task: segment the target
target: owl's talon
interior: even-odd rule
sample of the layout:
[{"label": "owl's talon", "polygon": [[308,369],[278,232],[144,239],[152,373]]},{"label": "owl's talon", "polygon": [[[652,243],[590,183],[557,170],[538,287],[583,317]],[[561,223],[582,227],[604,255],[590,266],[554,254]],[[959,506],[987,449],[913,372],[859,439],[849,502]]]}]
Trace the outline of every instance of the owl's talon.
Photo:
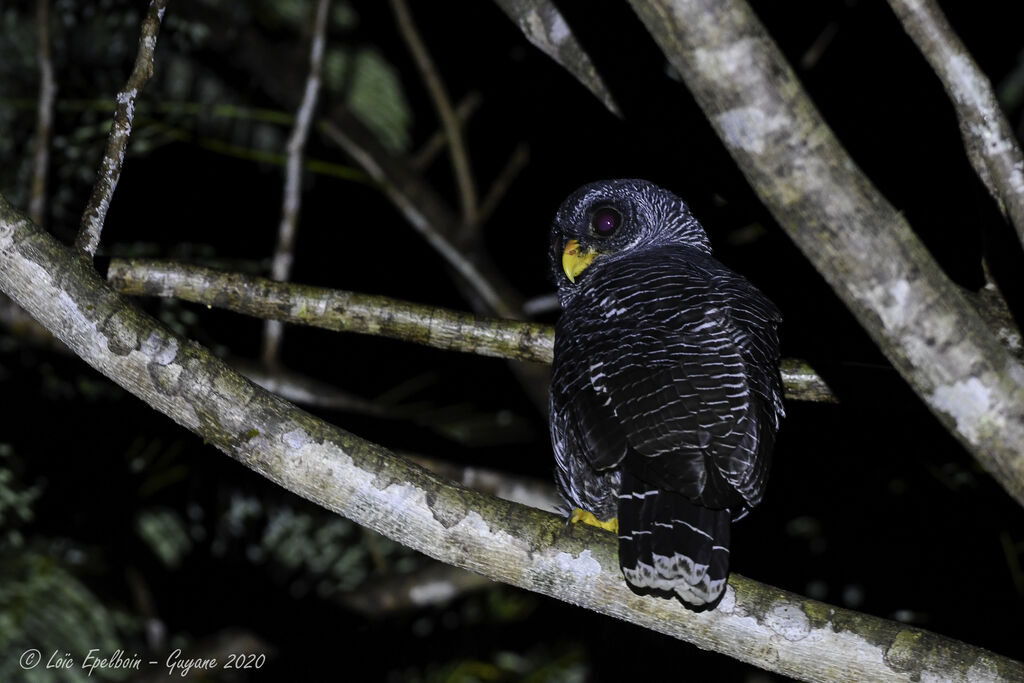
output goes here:
[{"label": "owl's talon", "polygon": [[569,522],[574,524],[580,522],[606,530],[614,533],[618,533],[618,521],[616,517],[603,521],[599,520],[591,512],[583,510],[579,508],[574,508],[570,517]]}]

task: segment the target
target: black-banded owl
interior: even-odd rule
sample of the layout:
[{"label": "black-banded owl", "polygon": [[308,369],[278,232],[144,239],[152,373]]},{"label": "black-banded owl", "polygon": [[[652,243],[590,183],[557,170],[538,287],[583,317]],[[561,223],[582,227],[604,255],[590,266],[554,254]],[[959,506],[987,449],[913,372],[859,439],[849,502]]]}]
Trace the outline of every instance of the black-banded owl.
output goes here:
[{"label": "black-banded owl", "polygon": [[618,531],[620,565],[629,584],[643,592],[674,594],[698,610],[715,605],[725,590],[729,569],[730,525],[761,501],[767,480],[771,451],[783,411],[777,330],[782,318],[774,305],[749,282],[714,259],[706,233],[681,198],[644,180],[613,180],[589,184],[576,191],[561,205],[552,227],[551,258],[563,312],[556,326],[550,421],[558,487],[574,518]]}]

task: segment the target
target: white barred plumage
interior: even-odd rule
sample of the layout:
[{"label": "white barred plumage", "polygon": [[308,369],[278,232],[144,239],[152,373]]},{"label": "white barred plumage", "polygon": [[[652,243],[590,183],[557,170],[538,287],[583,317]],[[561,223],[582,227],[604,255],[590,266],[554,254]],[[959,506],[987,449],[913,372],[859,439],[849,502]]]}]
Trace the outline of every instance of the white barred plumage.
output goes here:
[{"label": "white barred plumage", "polygon": [[771,450],[783,411],[777,328],[782,319],[774,305],[749,282],[712,258],[709,238],[681,198],[642,179],[597,182],[580,188],[563,203],[552,227],[551,258],[563,312],[556,329],[550,417],[558,488],[569,506],[590,512],[599,520],[618,519],[620,565],[629,584],[638,590],[674,594],[697,610],[715,605],[723,593],[729,572],[729,526],[761,501],[767,479]]}]

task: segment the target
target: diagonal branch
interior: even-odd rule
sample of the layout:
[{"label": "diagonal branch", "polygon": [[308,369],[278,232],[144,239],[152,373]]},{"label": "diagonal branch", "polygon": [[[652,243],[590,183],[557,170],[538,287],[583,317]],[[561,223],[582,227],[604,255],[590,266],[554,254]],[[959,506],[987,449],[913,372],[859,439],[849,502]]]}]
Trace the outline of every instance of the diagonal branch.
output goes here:
[{"label": "diagonal branch", "polygon": [[[294,248],[301,202],[302,176],[304,152],[316,105],[321,82],[321,74],[325,49],[329,0],[318,0],[316,8],[310,51],[310,64],[303,96],[297,111],[293,128],[287,144],[287,158],[281,218],[277,245],[273,257],[271,273],[274,280],[285,281],[289,279],[294,256]],[[284,327],[279,321],[269,320],[264,325],[263,361],[269,365],[277,360]]]},{"label": "diagonal branch", "polygon": [[142,25],[135,64],[124,89],[117,94],[117,103],[105,153],[100,165],[93,191],[82,219],[75,246],[91,258],[96,253],[109,205],[120,176],[128,141],[132,131],[136,97],[154,72],[154,56],[157,39],[167,0],[151,0],[149,9]]},{"label": "diagonal branch", "polygon": [[[122,294],[173,297],[257,317],[269,318],[332,330],[383,336],[442,349],[529,362],[551,363],[553,355],[554,332],[552,327],[536,323],[481,318],[465,313],[377,296],[278,282],[237,273],[228,273],[183,263],[138,259],[130,260],[112,259],[108,269],[108,283]],[[786,358],[781,366],[787,399],[832,402],[837,399],[827,385],[804,361]]]},{"label": "diagonal branch", "polygon": [[520,142],[515,148],[504,166],[490,186],[481,203],[479,218],[480,223],[487,221],[506,195],[510,187],[529,162],[530,156],[529,146],[524,142]]},{"label": "diagonal branch", "polygon": [[6,200],[0,197],[0,288],[97,370],[222,451],[289,490],[436,559],[651,629],[780,673],[811,680],[857,679],[881,681],[936,679],[954,681],[1022,679],[1023,664],[926,631],[806,599],[734,574],[722,603],[713,611],[697,614],[668,599],[634,595],[625,584],[618,567],[615,537],[595,528],[576,525],[567,528],[562,517],[498,499],[451,484],[377,446],[329,424],[252,385],[198,344],[174,334],[105,285],[92,267],[14,210]]},{"label": "diagonal branch", "polygon": [[401,34],[412,54],[445,132],[459,195],[464,230],[476,226],[479,219],[477,193],[470,165],[469,155],[462,132],[462,127],[452,105],[444,84],[417,29],[405,0],[391,0],[391,5]]},{"label": "diagonal branch", "polygon": [[[344,149],[372,178],[380,183],[384,192],[406,219],[445,260],[454,272],[454,280],[476,312],[505,318],[522,319],[522,298],[495,266],[478,240],[473,245],[459,242],[460,223],[445,203],[404,160],[388,153],[365,127],[348,112],[342,109],[334,118],[334,123],[325,124],[322,129],[325,135]],[[526,393],[539,410],[546,412],[548,403],[546,386],[549,380],[547,368],[514,363],[510,366]]]},{"label": "diagonal branch", "polygon": [[[409,163],[413,170],[421,172],[431,163],[448,141],[448,137],[445,128],[442,126],[431,135],[418,151],[410,157]],[[468,120],[482,104],[482,98],[478,92],[471,92],[463,98],[455,108],[454,113],[460,129],[465,126]]]},{"label": "diagonal branch", "polygon": [[343,111],[334,117],[334,122],[324,124],[322,132],[343,149],[375,180],[381,184],[383,191],[409,222],[442,257],[459,276],[472,301],[477,302],[475,307],[508,318],[521,318],[521,302],[519,297],[490,261],[478,251],[469,254],[457,244],[459,221],[439,197],[401,160],[394,157],[386,151],[354,116]]},{"label": "diagonal branch", "polygon": [[741,0],[631,0],[632,6],[683,79],[763,203],[846,304],[896,368],[935,415],[1018,502],[1024,502],[1024,368],[998,340],[960,290],[940,269],[902,215],[894,209],[855,165],[803,91],[794,72],[747,4]]},{"label": "diagonal branch", "polygon": [[960,130],[970,162],[1003,213],[1015,228],[1019,239],[1024,245],[1024,156],[1011,127],[1000,107],[990,82],[975,62],[946,19],[941,10],[933,0],[889,0],[889,4],[942,83],[953,104],[960,126]]}]

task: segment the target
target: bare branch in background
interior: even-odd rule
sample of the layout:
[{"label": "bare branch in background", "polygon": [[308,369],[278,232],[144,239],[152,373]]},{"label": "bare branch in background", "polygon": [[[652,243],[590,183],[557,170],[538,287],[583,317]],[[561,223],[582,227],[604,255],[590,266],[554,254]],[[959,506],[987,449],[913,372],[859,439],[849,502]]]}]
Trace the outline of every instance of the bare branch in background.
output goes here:
[{"label": "bare branch in background", "polygon": [[460,222],[444,203],[412,170],[406,162],[389,154],[363,125],[348,112],[341,112],[322,127],[323,133],[344,150],[375,180],[380,183],[384,192],[406,219],[443,258],[458,275],[468,298],[478,310],[491,312],[502,317],[513,318],[521,317],[521,302],[518,295],[485,256],[477,252],[468,254],[456,245]]},{"label": "bare branch in background", "polygon": [[[476,313],[516,319],[522,319],[522,298],[494,265],[477,239],[464,244],[457,242],[461,224],[446,204],[404,159],[393,156],[348,111],[340,110],[333,118],[334,123],[325,124],[322,129],[325,135],[344,149],[369,175],[380,183],[385,194],[408,221],[445,260],[454,272],[455,283]],[[546,414],[548,401],[549,368],[529,364],[513,363],[509,366],[526,393],[539,411]]]},{"label": "bare branch in background", "polygon": [[116,107],[107,145],[87,207],[74,245],[90,257],[94,256],[99,245],[101,234],[110,203],[121,173],[128,141],[132,131],[136,98],[154,71],[154,55],[161,22],[166,8],[167,0],[151,0],[149,9],[142,25],[135,64],[124,89],[118,93]]},{"label": "bare branch in background", "polygon": [[826,25],[800,58],[800,65],[802,69],[807,70],[815,67],[824,53],[833,42],[839,31],[839,21],[831,21]]},{"label": "bare branch in background", "polygon": [[[297,111],[293,128],[286,147],[287,157],[281,221],[279,228],[278,242],[273,256],[271,277],[275,280],[286,281],[290,276],[294,255],[294,247],[301,203],[303,155],[318,98],[325,47],[329,0],[318,0],[316,8],[310,51],[310,64],[303,96]],[[270,365],[277,362],[284,326],[277,320],[267,320],[264,326],[264,332],[262,356],[265,363]]]},{"label": "bare branch in background", "polygon": [[46,192],[50,150],[56,95],[56,86],[50,45],[49,14],[49,0],[37,0],[36,14],[37,34],[37,59],[40,76],[40,83],[37,110],[37,122],[34,146],[32,180],[28,209],[29,217],[39,225],[44,225]]},{"label": "bare branch in background", "polygon": [[455,114],[445,86],[416,27],[405,0],[390,0],[402,36],[412,54],[445,132],[449,149],[459,197],[463,224],[461,233],[471,230],[478,224],[478,207],[476,189],[470,165],[469,155],[458,118]]},{"label": "bare branch in background", "polygon": [[[553,355],[554,331],[551,326],[536,323],[480,318],[470,314],[383,297],[274,281],[238,273],[229,273],[183,263],[140,259],[131,260],[111,259],[107,275],[109,284],[122,294],[172,297],[259,317],[270,318],[332,330],[384,336],[443,349],[538,363],[550,363]],[[787,400],[836,401],[835,397],[822,379],[803,361],[788,359],[781,365]]]},{"label": "bare branch in background", "polygon": [[499,174],[490,187],[481,204],[479,217],[480,223],[485,223],[496,209],[512,184],[529,162],[530,155],[528,145],[524,142],[517,145],[512,154]]},{"label": "bare branch in background", "polygon": [[989,80],[980,69],[933,0],[889,0],[889,4],[942,83],[953,104],[960,126],[961,134],[970,162],[1004,214],[1015,228],[1020,241],[1024,245],[1024,157],[1013,130],[1002,111]]},{"label": "bare branch in background", "polygon": [[523,305],[524,314],[530,317],[559,311],[561,307],[557,292],[551,292],[533,297],[525,301]]},{"label": "bare branch in background", "polygon": [[[423,145],[409,160],[410,166],[419,173],[428,166],[445,145],[448,139],[445,128],[441,127],[433,133]],[[455,108],[455,115],[460,127],[464,127],[469,118],[477,111],[482,103],[482,98],[479,93],[473,92],[466,95]]]},{"label": "bare branch in background", "polygon": [[898,371],[943,424],[1019,503],[1024,504],[1024,411],[1024,367],[1008,352],[958,287],[943,272],[905,220],[859,170],[813,106],[788,63],[748,5],[741,0],[630,0],[633,8],[680,75],[760,199],[851,311]]},{"label": "bare branch in background", "polygon": [[[355,115],[344,107],[337,107],[327,118],[331,121],[319,127],[324,136],[338,145],[364,169],[408,222],[441,257],[449,267],[454,283],[476,313],[511,318],[522,318],[522,297],[494,264],[478,240],[466,245],[456,243],[461,225],[459,218],[404,158],[389,151]],[[287,80],[288,72],[279,67],[287,61],[279,51],[260,42],[258,51],[248,50],[249,73],[277,99],[295,97],[294,88]],[[549,367],[537,364],[511,363],[510,368],[540,413],[546,413],[548,401],[547,392]]]},{"label": "bare branch in background", "polygon": [[633,594],[621,577],[615,536],[586,525],[565,525],[565,518],[458,487],[374,444],[329,424],[254,386],[196,343],[175,335],[104,284],[93,268],[25,218],[0,197],[0,288],[98,371],[233,458],[290,491],[437,560],[675,637],[772,671],[809,680],[848,679],[882,681],[938,679],[951,681],[1022,680],[1024,664],[918,628],[818,602],[733,574],[722,602],[712,611],[695,614],[673,600]]}]

